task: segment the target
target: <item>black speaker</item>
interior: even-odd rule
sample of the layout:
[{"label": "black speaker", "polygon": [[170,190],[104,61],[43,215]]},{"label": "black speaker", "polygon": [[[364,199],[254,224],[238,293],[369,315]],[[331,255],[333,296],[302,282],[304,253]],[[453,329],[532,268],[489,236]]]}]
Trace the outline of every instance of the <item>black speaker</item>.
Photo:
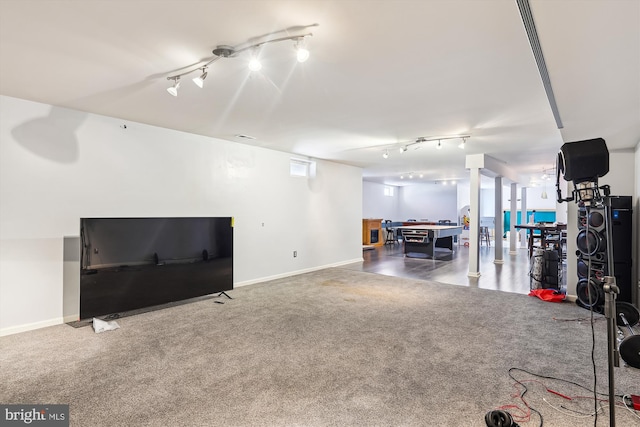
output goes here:
[{"label": "black speaker", "polygon": [[588,181],[594,181],[608,173],[609,169],[609,153],[604,139],[600,138],[573,142],[563,144],[558,155],[558,170],[563,174],[565,181],[572,181],[576,183]]},{"label": "black speaker", "polygon": [[633,303],[632,292],[633,285],[632,280],[632,271],[633,267],[632,248],[633,222],[632,196],[611,196],[612,236],[612,242],[614,265],[614,274],[620,293],[617,298],[618,301]]},{"label": "black speaker", "polygon": [[599,208],[593,207],[589,210],[583,207],[579,211],[579,219],[578,223],[579,229],[576,240],[577,247],[579,252],[579,256],[583,259],[600,262],[606,262],[606,251],[607,247],[605,213],[604,208]]},{"label": "black speaker", "polygon": [[592,307],[597,312],[602,312],[605,297],[602,283],[594,280],[580,279],[576,287],[577,303],[581,306],[588,309]]},{"label": "black speaker", "polygon": [[[595,277],[599,281],[603,281],[606,274],[606,264],[599,262],[591,261],[591,263],[589,259],[583,259],[582,257],[578,257],[577,264],[577,273],[579,279],[584,279],[588,277]],[[591,272],[591,274],[588,273]]]},{"label": "black speaker", "polygon": [[[612,238],[611,242],[607,242],[607,233],[604,207],[592,207],[588,209],[581,205],[578,211],[578,233],[576,239],[577,249],[577,273],[579,280],[576,290],[579,305],[587,308],[591,305],[597,311],[601,311],[604,303],[604,295],[602,288],[604,277],[611,274],[611,269],[621,292],[617,296],[617,301],[632,302],[632,238],[633,232],[632,201],[630,196],[610,196],[611,212],[611,230]],[[612,251],[614,262],[613,269],[608,265],[609,257],[608,250]],[[591,304],[589,300],[589,290],[591,294]]]}]

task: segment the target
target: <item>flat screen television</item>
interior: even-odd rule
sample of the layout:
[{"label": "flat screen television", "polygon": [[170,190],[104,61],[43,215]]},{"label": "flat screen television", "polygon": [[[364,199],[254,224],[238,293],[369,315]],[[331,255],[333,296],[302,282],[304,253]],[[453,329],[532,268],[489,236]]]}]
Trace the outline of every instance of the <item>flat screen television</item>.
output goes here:
[{"label": "flat screen television", "polygon": [[233,290],[233,226],[231,217],[174,217],[170,218],[81,218],[81,229],[80,320],[117,314],[226,291]]}]

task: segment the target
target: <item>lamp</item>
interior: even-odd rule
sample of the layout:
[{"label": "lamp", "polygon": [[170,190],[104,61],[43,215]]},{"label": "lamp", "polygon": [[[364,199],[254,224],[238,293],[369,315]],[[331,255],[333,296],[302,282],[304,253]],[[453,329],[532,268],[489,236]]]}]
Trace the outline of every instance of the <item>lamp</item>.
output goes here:
[{"label": "lamp", "polygon": [[438,140],[438,144],[436,146],[437,149],[441,149],[442,148],[442,144],[441,140]]},{"label": "lamp", "polygon": [[168,93],[172,95],[173,96],[177,96],[178,92],[178,89],[180,85],[180,76],[176,76],[172,78],[174,80],[174,84],[171,87],[167,88]]},{"label": "lamp", "polygon": [[383,154],[383,158],[386,159],[389,157],[389,153],[388,150],[384,150],[386,151]]},{"label": "lamp", "polygon": [[401,146],[399,150],[401,154],[407,151],[408,150],[408,146],[406,144],[405,146]]},{"label": "lamp", "polygon": [[463,149],[465,149],[466,141],[466,137],[463,137],[461,142],[458,146],[458,148]]},{"label": "lamp", "polygon": [[[280,42],[289,40],[293,40],[298,62],[304,62],[309,58],[310,54],[306,46],[306,38],[313,35],[309,32],[304,32],[307,28],[317,26],[319,24],[313,24],[305,26],[298,26],[279,31],[253,39],[247,44],[237,46],[219,45],[211,52],[215,55],[195,68],[191,68],[181,73],[168,76],[167,79],[174,82],[173,86],[167,89],[171,95],[176,96],[180,78],[184,76],[200,70],[202,71],[201,75],[193,79],[194,83],[202,88],[207,74],[207,70],[210,65],[222,58],[229,58],[236,57],[240,54],[248,50],[252,50],[254,54],[249,63],[250,70],[254,71],[258,71],[263,67],[256,55],[257,49],[267,44]],[[294,35],[286,35],[282,37],[272,38],[266,38],[281,33],[288,34],[290,31],[299,33]]]},{"label": "lamp", "polygon": [[203,73],[199,76],[192,79],[193,81],[198,87],[203,88],[204,84],[204,81],[207,76],[207,67],[203,67],[202,69]]},{"label": "lamp", "polygon": [[305,37],[300,37],[302,38],[295,39],[294,46],[295,50],[296,48],[297,61],[301,63],[306,62],[310,55],[310,53],[306,47]]},{"label": "lamp", "polygon": [[254,55],[251,59],[248,64],[248,68],[252,71],[257,72],[255,71],[259,71],[262,69],[262,65],[256,55]]}]

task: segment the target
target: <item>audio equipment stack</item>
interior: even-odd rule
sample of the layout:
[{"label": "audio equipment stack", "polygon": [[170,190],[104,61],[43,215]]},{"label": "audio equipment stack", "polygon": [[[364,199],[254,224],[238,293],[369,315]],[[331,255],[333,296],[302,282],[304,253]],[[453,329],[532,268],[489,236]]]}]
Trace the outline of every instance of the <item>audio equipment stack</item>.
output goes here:
[{"label": "audio equipment stack", "polygon": [[[630,196],[609,196],[612,214],[611,226],[612,241],[607,241],[607,224],[605,207],[601,205],[590,206],[580,205],[578,211],[578,232],[576,240],[577,246],[577,268],[578,282],[576,287],[577,301],[579,305],[585,308],[592,308],[597,312],[603,312],[604,294],[602,286],[605,277],[613,271],[617,286],[621,289],[617,299],[623,302],[632,303],[632,201]],[[613,252],[613,268],[609,268],[608,250]]]}]

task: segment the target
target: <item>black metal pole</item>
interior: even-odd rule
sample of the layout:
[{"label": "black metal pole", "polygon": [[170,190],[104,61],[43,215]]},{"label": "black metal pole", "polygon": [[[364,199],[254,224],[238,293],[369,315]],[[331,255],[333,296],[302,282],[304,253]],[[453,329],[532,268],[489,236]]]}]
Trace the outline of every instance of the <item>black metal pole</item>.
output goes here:
[{"label": "black metal pole", "polygon": [[605,211],[605,226],[607,250],[607,275],[604,279],[605,303],[605,316],[607,320],[608,362],[608,374],[610,427],[615,427],[615,380],[614,367],[619,367],[619,355],[616,343],[617,332],[616,317],[616,297],[619,292],[615,279],[613,248],[613,237],[611,215],[611,200],[609,196],[609,189],[606,185],[604,189],[605,195],[604,199]]}]

